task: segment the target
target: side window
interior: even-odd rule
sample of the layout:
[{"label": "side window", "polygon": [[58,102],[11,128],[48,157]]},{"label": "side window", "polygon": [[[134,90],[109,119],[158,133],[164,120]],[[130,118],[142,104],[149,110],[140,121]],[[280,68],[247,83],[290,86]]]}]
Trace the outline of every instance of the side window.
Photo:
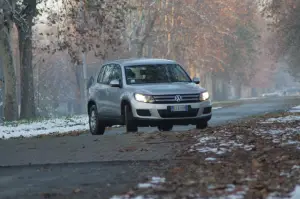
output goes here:
[{"label": "side window", "polygon": [[113,73],[111,78],[110,81],[113,80],[122,80],[122,74],[121,67],[118,65],[114,65]]},{"label": "side window", "polygon": [[101,83],[102,81],[103,73],[105,69],[106,66],[102,66],[99,73],[97,80],[97,83]]},{"label": "side window", "polygon": [[118,80],[120,81],[122,79],[122,75],[120,66],[115,64],[114,63],[113,68],[108,81],[109,83],[113,80]]},{"label": "side window", "polygon": [[177,65],[171,65],[173,66],[169,67],[171,75],[171,78],[173,78],[173,81],[187,81],[187,79],[186,75],[181,67]]},{"label": "side window", "polygon": [[105,68],[103,76],[102,81],[101,83],[105,84],[109,84],[110,80],[110,77],[112,73],[113,69],[113,65],[109,64],[111,65],[106,65]]}]

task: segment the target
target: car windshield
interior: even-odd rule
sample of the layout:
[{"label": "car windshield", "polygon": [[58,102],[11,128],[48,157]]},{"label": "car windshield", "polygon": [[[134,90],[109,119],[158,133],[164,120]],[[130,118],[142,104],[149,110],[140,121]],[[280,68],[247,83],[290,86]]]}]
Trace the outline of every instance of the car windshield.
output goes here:
[{"label": "car windshield", "polygon": [[127,84],[137,84],[158,83],[183,82],[191,82],[190,78],[181,66],[177,64],[160,64],[156,65],[148,65],[130,66],[126,66],[125,69],[126,80]]}]

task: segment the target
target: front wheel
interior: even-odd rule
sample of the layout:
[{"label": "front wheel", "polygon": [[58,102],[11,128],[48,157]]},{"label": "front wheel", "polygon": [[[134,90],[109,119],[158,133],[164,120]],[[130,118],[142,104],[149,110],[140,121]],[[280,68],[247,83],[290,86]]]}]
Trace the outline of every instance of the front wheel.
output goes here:
[{"label": "front wheel", "polygon": [[196,129],[204,129],[208,127],[208,122],[206,121],[199,121],[197,125],[196,124]]},{"label": "front wheel", "polygon": [[101,122],[98,117],[98,113],[96,105],[92,105],[89,110],[89,125],[90,131],[92,135],[103,135],[105,131],[105,125],[102,123]]},{"label": "front wheel", "polygon": [[126,132],[137,132],[138,130],[138,128],[134,120],[134,119],[131,109],[129,105],[125,105],[124,109],[125,109],[124,111],[125,115],[123,116],[125,116],[124,120],[125,118]]},{"label": "front wheel", "polygon": [[173,125],[171,124],[161,124],[163,125],[159,125],[158,128],[159,131],[171,131],[173,129]]}]

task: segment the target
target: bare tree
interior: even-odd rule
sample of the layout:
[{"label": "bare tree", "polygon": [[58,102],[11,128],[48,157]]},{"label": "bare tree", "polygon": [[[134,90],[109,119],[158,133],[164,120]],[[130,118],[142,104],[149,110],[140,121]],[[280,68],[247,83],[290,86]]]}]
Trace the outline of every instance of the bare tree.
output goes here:
[{"label": "bare tree", "polygon": [[17,25],[18,30],[20,58],[20,76],[21,82],[20,80],[21,92],[21,106],[20,119],[26,119],[35,117],[34,89],[33,74],[32,61],[33,57],[32,52],[33,45],[32,44],[32,28],[34,24],[33,20],[36,15],[37,11],[37,0],[22,0],[18,2],[16,9],[18,13],[22,20],[15,20],[15,24]]},{"label": "bare tree", "polygon": [[272,41],[272,45],[269,47],[272,51],[272,55],[276,57],[280,61],[284,60],[288,64],[289,68],[289,72],[298,80],[300,80],[300,70],[299,63],[300,59],[299,55],[300,51],[300,19],[299,21],[300,13],[300,0],[289,0],[291,1],[283,0],[268,0],[270,1],[262,0],[258,0],[258,1],[263,9],[261,11],[263,15],[269,23],[270,27],[274,32],[274,37]]},{"label": "bare tree", "polygon": [[83,97],[82,88],[82,83],[81,70],[80,66],[83,61],[82,58],[82,53],[88,53],[93,52],[95,56],[102,60],[107,59],[109,54],[115,52],[120,47],[122,39],[122,33],[125,28],[123,23],[125,16],[127,4],[125,0],[120,1],[108,0],[104,1],[100,0],[86,1],[87,2],[79,1],[64,1],[58,10],[51,10],[50,8],[48,19],[48,25],[53,26],[57,28],[57,32],[53,33],[46,33],[50,37],[55,37],[55,40],[40,49],[49,52],[49,54],[59,51],[67,51],[70,57],[73,66],[73,71],[76,78],[76,82],[77,88],[75,92],[78,93],[78,106],[82,106]]},{"label": "bare tree", "polygon": [[128,41],[129,50],[134,56],[138,57],[142,57],[145,44],[153,32],[154,27],[157,19],[161,11],[159,7],[159,1],[151,0],[143,1],[137,0],[133,0],[129,6],[129,13],[127,16],[125,23],[126,23],[127,31],[124,31],[125,37]]},{"label": "bare tree", "polygon": [[0,0],[0,56],[3,66],[5,86],[4,93],[5,93],[4,100],[4,114],[5,120],[10,120],[8,121],[14,120],[18,118],[17,104],[16,99],[16,78],[14,64],[12,45],[12,38],[11,40],[13,25],[13,19],[15,15],[15,0]]}]

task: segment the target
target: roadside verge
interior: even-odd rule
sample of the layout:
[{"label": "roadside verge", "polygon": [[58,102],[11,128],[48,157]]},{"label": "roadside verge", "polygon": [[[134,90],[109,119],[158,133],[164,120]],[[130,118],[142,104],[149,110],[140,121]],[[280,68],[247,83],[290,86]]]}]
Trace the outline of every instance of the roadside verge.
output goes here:
[{"label": "roadside verge", "polygon": [[202,131],[193,131],[189,132],[194,138],[194,143],[185,149],[177,158],[182,160],[177,166],[168,170],[165,176],[157,176],[142,183],[124,195],[111,197],[114,199],[124,199],[137,198],[141,199],[152,198],[243,198],[257,198],[278,199],[289,198],[293,199],[300,198],[300,187],[297,185],[300,180],[300,113],[289,113],[282,113],[270,114],[255,118],[235,124],[231,124],[207,129]]},{"label": "roadside verge", "polygon": [[212,104],[213,107],[225,107],[236,106],[248,103],[256,103],[267,102],[277,100],[277,101],[280,100],[284,101],[287,100],[293,100],[300,99],[300,97],[294,96],[292,97],[278,97],[258,98],[243,98],[235,100],[221,101],[213,101]]}]

